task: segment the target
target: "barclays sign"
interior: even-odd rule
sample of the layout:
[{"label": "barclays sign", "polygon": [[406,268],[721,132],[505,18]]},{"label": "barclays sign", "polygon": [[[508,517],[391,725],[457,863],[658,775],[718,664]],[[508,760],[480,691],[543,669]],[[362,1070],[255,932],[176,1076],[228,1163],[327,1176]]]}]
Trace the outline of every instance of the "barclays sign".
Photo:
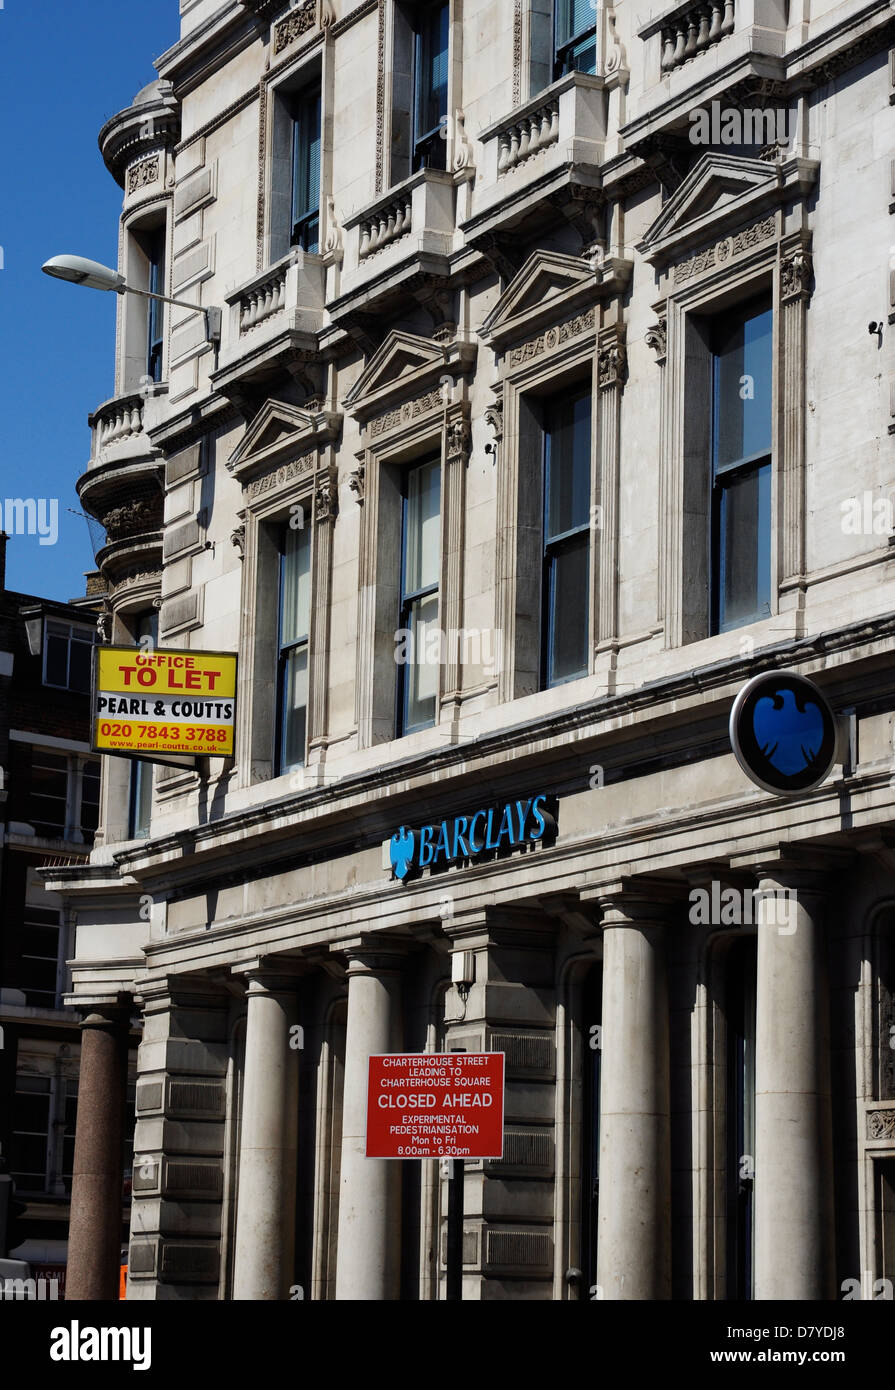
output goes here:
[{"label": "barclays sign", "polygon": [[531,798],[506,803],[500,808],[479,808],[471,815],[459,815],[422,827],[416,832],[402,825],[389,841],[389,859],[395,877],[402,881],[415,871],[476,859],[490,852],[535,843],[554,833],[556,826],[554,817],[547,808],[548,796],[541,794]]}]

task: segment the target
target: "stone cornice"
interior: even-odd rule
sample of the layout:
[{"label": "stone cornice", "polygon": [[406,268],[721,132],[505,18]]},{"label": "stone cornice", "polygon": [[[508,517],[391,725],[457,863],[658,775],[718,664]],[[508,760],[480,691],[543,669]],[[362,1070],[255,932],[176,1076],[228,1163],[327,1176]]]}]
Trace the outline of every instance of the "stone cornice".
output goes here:
[{"label": "stone cornice", "polygon": [[[486,769],[489,785],[500,775],[507,778],[525,750],[537,745],[538,776],[552,757],[559,764],[571,744],[582,758],[589,743],[582,734],[599,724],[636,734],[635,718],[655,724],[669,710],[679,715],[688,701],[693,704],[697,734],[676,723],[680,738],[669,740],[661,756],[652,749],[636,764],[639,772],[669,757],[687,760],[693,737],[698,737],[699,755],[707,757],[706,720],[715,717],[719,729],[717,753],[726,747],[726,703],[718,710],[748,678],[765,670],[800,669],[814,678],[832,673],[833,680],[867,679],[859,669],[862,646],[870,663],[877,663],[880,644],[895,641],[895,611],[885,615],[808,637],[786,640],[758,650],[752,657],[737,656],[642,685],[633,692],[604,696],[476,737],[474,748],[468,743],[427,751],[350,774],[341,780],[229,813],[219,820],[138,845],[114,855],[122,874],[142,881],[160,877],[167,883],[200,883],[221,873],[221,863],[247,848],[250,857],[233,872],[295,855],[285,844],[301,825],[302,844],[312,856],[335,853],[340,844],[357,846],[357,816],[363,810],[370,818],[370,839],[379,833],[376,808],[402,788],[402,803],[381,810],[382,835],[397,815],[413,814],[405,808],[416,790],[426,796],[430,814],[433,777],[445,786],[445,798],[461,795],[467,784],[480,786]],[[826,670],[830,654],[850,653],[849,666]],[[593,732],[592,743],[609,752],[613,733]],[[69,878],[65,891],[78,891],[79,872]],[[453,767],[462,770],[463,781],[446,781]],[[635,765],[626,754],[627,776]],[[847,690],[840,698],[847,703],[852,697]],[[89,892],[91,870],[84,884]]]}]

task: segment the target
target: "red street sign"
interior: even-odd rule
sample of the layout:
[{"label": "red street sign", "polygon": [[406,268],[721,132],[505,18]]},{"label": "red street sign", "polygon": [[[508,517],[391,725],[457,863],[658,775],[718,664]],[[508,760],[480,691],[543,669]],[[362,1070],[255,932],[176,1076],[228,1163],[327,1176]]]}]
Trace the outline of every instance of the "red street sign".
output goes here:
[{"label": "red street sign", "polygon": [[406,1053],[370,1055],[367,1106],[366,1152],[367,1158],[502,1158],[503,1147],[504,1056],[503,1052],[434,1054]]}]

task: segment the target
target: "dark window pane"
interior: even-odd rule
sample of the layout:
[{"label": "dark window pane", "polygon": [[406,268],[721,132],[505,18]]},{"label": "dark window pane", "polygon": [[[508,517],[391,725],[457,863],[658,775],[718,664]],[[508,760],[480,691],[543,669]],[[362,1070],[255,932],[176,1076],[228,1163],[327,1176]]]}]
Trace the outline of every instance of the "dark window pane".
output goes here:
[{"label": "dark window pane", "polygon": [[320,154],[320,93],[316,91],[301,99],[298,105],[293,126],[293,242],[302,246],[306,251],[317,252],[319,241]]},{"label": "dark window pane", "polygon": [[284,658],[282,676],[281,733],[281,770],[304,763],[305,753],[306,723],[308,693],[307,644],[291,650]]},{"label": "dark window pane", "polygon": [[405,668],[405,679],[407,683],[407,700],[405,732],[429,726],[435,723],[437,689],[440,652],[436,641],[430,646],[429,633],[438,628],[438,596],[437,592],[411,603],[407,625],[412,635],[413,660]]},{"label": "dark window pane", "polygon": [[590,496],[590,430],[591,426],[590,393],[585,392],[550,404],[547,413],[547,440],[546,463],[547,473],[546,542],[574,529],[588,525]]},{"label": "dark window pane", "polygon": [[48,634],[46,638],[46,683],[53,686],[66,687],[68,683],[68,643],[67,639]]},{"label": "dark window pane", "polygon": [[91,647],[85,643],[74,640],[71,644],[69,678],[69,689],[87,693],[90,689],[91,669]]},{"label": "dark window pane", "polygon": [[574,70],[591,73],[596,72],[596,44],[595,25],[596,11],[592,0],[555,0],[555,36],[557,67],[562,72]]},{"label": "dark window pane", "polygon": [[720,501],[720,621],[722,630],[769,614],[770,590],[770,491],[771,475],[770,463],[734,478],[722,490]]},{"label": "dark window pane", "polygon": [[589,550],[589,534],[585,532],[554,552],[549,563],[549,628],[548,683],[553,684],[588,672],[587,637]]}]

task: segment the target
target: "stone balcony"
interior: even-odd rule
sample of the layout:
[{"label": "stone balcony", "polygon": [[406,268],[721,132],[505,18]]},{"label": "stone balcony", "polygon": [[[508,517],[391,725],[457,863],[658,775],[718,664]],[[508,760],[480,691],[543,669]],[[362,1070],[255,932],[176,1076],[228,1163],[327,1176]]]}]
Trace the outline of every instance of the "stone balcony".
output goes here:
[{"label": "stone balcony", "polygon": [[691,112],[719,99],[733,105],[762,107],[769,102],[787,103],[786,74],[787,18],[780,0],[683,0],[648,19],[637,31],[643,46],[643,85],[629,106],[623,134],[627,148],[653,164],[663,148],[672,149],[675,139],[687,141]]},{"label": "stone balcony", "polygon": [[97,564],[111,591],[123,577],[136,571],[149,572],[161,566],[162,490],[163,464],[146,431],[158,413],[166,388],[155,386],[150,396],[134,393],[117,396],[102,404],[88,419],[92,434],[92,448],[86,471],[78,481],[77,490],[83,508],[103,526],[108,542],[97,552]]},{"label": "stone balcony", "polygon": [[215,388],[232,397],[254,389],[284,371],[287,363],[295,358],[296,351],[314,352],[324,320],[325,266],[323,257],[294,247],[286,257],[260,272],[225,296],[223,335],[219,364],[212,377]]},{"label": "stone balcony", "polygon": [[458,188],[470,177],[464,170],[455,174],[437,169],[422,169],[344,220],[341,228],[342,243],[337,294],[329,303],[331,321],[335,328],[357,325],[360,315],[374,313],[387,303],[401,297],[417,277],[444,277],[449,273],[451,255],[463,244],[456,229]]},{"label": "stone balcony", "polygon": [[563,77],[498,121],[478,132],[475,158],[478,175],[469,200],[469,213],[462,226],[468,243],[485,251],[501,252],[493,241],[524,221],[533,235],[537,229],[530,219],[549,221],[560,217],[565,192],[573,181],[599,190],[601,183],[600,166],[616,152],[611,133],[619,75],[596,76],[574,72]]}]

